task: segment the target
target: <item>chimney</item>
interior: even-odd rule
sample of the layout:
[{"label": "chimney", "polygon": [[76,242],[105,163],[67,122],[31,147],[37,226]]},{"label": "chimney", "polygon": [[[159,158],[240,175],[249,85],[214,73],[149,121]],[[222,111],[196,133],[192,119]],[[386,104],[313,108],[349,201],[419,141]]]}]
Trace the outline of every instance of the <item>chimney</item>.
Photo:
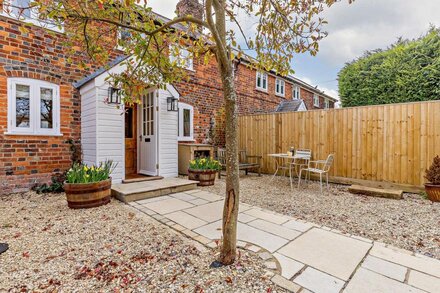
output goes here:
[{"label": "chimney", "polygon": [[203,19],[203,14],[204,16],[203,9],[203,5],[198,1],[200,0],[181,0],[177,3],[176,8],[176,13],[178,17],[189,15],[191,15],[196,18],[199,19]]}]

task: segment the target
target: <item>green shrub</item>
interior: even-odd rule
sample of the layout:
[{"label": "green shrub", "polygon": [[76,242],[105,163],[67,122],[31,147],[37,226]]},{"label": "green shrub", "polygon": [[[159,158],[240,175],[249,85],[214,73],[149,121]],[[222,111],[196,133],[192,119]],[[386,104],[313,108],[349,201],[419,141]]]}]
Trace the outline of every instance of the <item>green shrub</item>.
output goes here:
[{"label": "green shrub", "polygon": [[92,166],[90,167],[84,164],[75,163],[69,170],[66,175],[66,181],[69,183],[90,183],[102,181],[107,180],[117,164],[115,164],[110,159],[104,163],[100,163],[99,166]]},{"label": "green shrub", "polygon": [[426,173],[425,178],[431,183],[436,185],[440,185],[440,157],[437,155],[433,160],[433,162],[430,167],[430,168],[426,170]]},{"label": "green shrub", "polygon": [[400,40],[387,49],[367,52],[361,57],[345,65],[338,74],[339,93],[343,107],[384,104],[423,101],[440,99],[440,29],[432,28],[427,34],[415,40]]},{"label": "green shrub", "polygon": [[210,158],[197,158],[197,159],[190,161],[189,168],[192,170],[220,170],[220,166],[219,162]]},{"label": "green shrub", "polygon": [[63,174],[57,174],[53,176],[52,176],[50,185],[45,183],[41,185],[37,185],[32,188],[35,191],[39,194],[44,193],[60,193],[64,191],[63,184],[65,179],[65,175]]}]

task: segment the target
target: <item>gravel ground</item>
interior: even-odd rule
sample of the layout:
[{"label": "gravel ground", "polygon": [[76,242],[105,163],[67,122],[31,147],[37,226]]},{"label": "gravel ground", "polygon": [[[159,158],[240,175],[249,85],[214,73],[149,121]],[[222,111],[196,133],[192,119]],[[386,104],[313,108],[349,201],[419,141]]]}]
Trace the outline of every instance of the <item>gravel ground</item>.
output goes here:
[{"label": "gravel ground", "polygon": [[[304,184],[299,191],[296,187],[291,192],[288,178],[277,177],[270,183],[271,176],[265,175],[261,177],[252,174],[248,176],[242,176],[240,180],[240,201],[246,203],[258,206],[307,221],[339,230],[343,232],[375,240],[420,253],[440,259],[440,203],[432,203],[417,194],[404,194],[404,200],[385,199],[351,194],[347,191],[348,186],[330,184],[330,190],[320,195],[319,182],[310,183],[308,187]],[[215,186],[203,188],[214,193],[224,196],[225,182],[223,178],[216,181]]]},{"label": "gravel ground", "polygon": [[8,242],[11,248],[0,256],[0,291],[23,292],[110,292],[280,292],[265,275],[262,261],[256,255],[240,250],[240,258],[234,265],[217,269],[210,269],[209,265],[215,258],[216,251],[208,249],[155,221],[147,216],[138,216],[124,205],[114,200],[110,204],[103,207],[86,210],[72,210],[67,207],[64,195],[40,195],[30,192],[0,198],[0,242]]}]

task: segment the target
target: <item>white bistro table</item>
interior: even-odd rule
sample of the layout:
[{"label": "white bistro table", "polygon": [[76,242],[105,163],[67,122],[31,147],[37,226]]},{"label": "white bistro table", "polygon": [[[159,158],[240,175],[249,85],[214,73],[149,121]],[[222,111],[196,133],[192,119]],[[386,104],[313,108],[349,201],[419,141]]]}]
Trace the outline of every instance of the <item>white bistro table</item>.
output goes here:
[{"label": "white bistro table", "polygon": [[290,155],[286,154],[288,153],[276,153],[272,154],[267,154],[268,157],[273,157],[275,161],[276,166],[276,170],[274,174],[271,179],[272,180],[273,180],[280,170],[284,170],[284,177],[285,175],[285,171],[289,169],[289,175],[291,187],[292,187],[292,163],[296,160],[302,160],[304,161],[304,165],[308,165],[310,158],[310,156],[300,154]]}]

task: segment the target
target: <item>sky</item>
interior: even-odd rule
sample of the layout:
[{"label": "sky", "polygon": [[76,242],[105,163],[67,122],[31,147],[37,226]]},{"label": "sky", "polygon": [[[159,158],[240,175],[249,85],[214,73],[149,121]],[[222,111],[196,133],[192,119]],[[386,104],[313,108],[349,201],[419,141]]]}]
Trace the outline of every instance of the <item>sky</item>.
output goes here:
[{"label": "sky", "polygon": [[[295,76],[312,85],[317,85],[319,89],[336,98],[338,97],[338,91],[337,74],[344,64],[362,55],[365,51],[380,48],[386,48],[400,37],[411,39],[423,35],[432,24],[440,28],[440,0],[355,0],[353,4],[348,4],[348,0],[343,0],[324,10],[321,16],[329,22],[324,29],[328,34],[327,38],[321,41],[319,53],[314,57],[307,54],[300,54],[295,57],[291,65],[295,72]],[[156,12],[170,18],[174,17],[175,6],[179,0],[150,0],[149,3]],[[244,23],[245,30],[251,31],[254,25]]]}]

